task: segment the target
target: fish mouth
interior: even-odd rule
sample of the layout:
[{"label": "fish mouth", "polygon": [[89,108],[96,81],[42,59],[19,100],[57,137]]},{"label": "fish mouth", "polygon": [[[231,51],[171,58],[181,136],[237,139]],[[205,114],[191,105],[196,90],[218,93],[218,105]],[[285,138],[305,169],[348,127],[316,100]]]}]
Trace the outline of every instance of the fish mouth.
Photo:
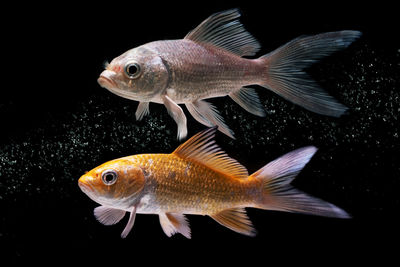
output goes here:
[{"label": "fish mouth", "polygon": [[102,75],[98,78],[98,80],[97,81],[101,87],[108,89],[115,88],[117,87],[116,83],[111,79]]},{"label": "fish mouth", "polygon": [[78,180],[78,184],[80,188],[85,194],[90,195],[94,193],[92,192],[94,192],[92,187],[88,182],[81,178]]}]

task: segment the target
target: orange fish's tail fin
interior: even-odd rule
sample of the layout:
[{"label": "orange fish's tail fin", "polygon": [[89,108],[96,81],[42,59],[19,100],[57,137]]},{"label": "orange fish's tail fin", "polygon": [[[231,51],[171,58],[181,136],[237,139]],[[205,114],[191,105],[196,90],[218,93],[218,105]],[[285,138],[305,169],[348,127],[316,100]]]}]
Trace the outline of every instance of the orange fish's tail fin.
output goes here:
[{"label": "orange fish's tail fin", "polygon": [[297,175],[308,162],[318,149],[311,146],[298,149],[286,154],[279,158],[269,163],[253,174],[251,176],[262,181],[263,191],[262,196],[255,206],[257,208],[307,214],[330,217],[343,218],[350,218],[349,214],[334,205],[317,198],[310,196],[303,192],[294,188],[290,184]]},{"label": "orange fish's tail fin", "polygon": [[321,88],[318,85],[304,70],[320,59],[347,47],[355,40],[361,36],[361,32],[357,31],[340,31],[320,34],[312,36],[304,36],[297,38],[282,46],[270,53],[261,57],[260,60],[264,60],[267,66],[267,71],[264,75],[264,81],[260,85],[269,89],[288,100],[309,110],[324,115],[338,117],[345,113],[348,108],[338,102]]}]

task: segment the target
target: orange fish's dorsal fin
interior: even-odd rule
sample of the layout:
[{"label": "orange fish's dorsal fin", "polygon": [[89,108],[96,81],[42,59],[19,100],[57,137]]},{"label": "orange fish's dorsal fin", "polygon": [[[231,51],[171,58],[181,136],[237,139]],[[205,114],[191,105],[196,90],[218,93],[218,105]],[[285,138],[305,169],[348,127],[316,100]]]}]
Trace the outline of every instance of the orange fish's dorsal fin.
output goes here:
[{"label": "orange fish's dorsal fin", "polygon": [[191,40],[198,43],[207,43],[224,49],[240,56],[253,56],[258,52],[261,46],[255,38],[248,32],[244,28],[238,19],[240,16],[238,9],[232,9],[213,14],[204,21],[198,26],[186,35],[184,39]]},{"label": "orange fish's dorsal fin", "polygon": [[256,231],[252,224],[251,220],[247,216],[244,208],[233,208],[231,209],[227,209],[220,212],[216,214],[210,216],[219,223],[224,226],[236,232],[250,236],[256,236]]},{"label": "orange fish's dorsal fin", "polygon": [[214,138],[217,127],[213,127],[198,133],[177,148],[173,153],[178,156],[183,158],[193,160],[202,164],[214,170],[225,174],[235,178],[241,179],[245,179],[248,177],[248,173],[247,169],[235,160],[229,157],[215,142]]}]

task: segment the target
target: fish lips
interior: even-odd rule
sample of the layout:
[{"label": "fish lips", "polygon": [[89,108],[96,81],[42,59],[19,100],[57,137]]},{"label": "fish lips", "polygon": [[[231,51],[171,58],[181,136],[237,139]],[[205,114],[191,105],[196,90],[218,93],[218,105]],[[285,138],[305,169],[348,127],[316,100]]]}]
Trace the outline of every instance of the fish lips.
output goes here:
[{"label": "fish lips", "polygon": [[80,188],[84,193],[88,195],[92,195],[94,192],[93,188],[89,182],[82,178],[81,177],[78,181],[78,184]]},{"label": "fish lips", "polygon": [[104,70],[100,75],[100,76],[97,81],[101,87],[108,89],[110,89],[117,88],[117,84],[115,82],[112,77],[115,75],[115,72],[108,70]]}]

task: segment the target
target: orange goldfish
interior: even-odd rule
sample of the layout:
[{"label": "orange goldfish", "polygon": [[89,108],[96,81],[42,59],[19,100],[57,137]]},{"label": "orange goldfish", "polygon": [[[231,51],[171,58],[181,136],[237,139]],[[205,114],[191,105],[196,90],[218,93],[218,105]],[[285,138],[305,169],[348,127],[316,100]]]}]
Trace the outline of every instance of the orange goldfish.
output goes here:
[{"label": "orange goldfish", "polygon": [[100,85],[119,96],[139,102],[135,119],[140,120],[149,113],[149,102],[164,104],[168,112],[178,125],[177,135],[179,140],[187,136],[187,122],[185,114],[179,104],[185,104],[190,114],[199,122],[209,127],[217,126],[220,131],[233,138],[233,133],[225,123],[215,106],[204,100],[210,98],[228,96],[248,112],[261,117],[267,116],[254,88],[247,87],[251,85],[259,85],[272,91],[290,101],[316,113],[339,117],[348,109],[338,102],[317,85],[304,70],[320,59],[348,46],[362,34],[358,31],[344,31],[324,33],[312,36],[302,36],[291,41],[272,52],[255,59],[243,58],[247,56],[253,56],[262,48],[259,43],[243,26],[239,21],[240,14],[237,8],[213,14],[182,39],[157,41],[151,42],[132,49],[113,59],[106,67],[97,80]]},{"label": "orange goldfish", "polygon": [[192,236],[185,214],[208,215],[222,225],[232,230],[245,235],[254,236],[256,232],[245,212],[245,207],[310,214],[330,217],[349,218],[346,212],[332,204],[306,194],[294,188],[290,184],[318,149],[311,146],[298,149],[287,154],[269,163],[259,170],[250,175],[245,167],[222,151],[215,142],[214,137],[217,127],[213,127],[197,134],[180,146],[172,154],[142,154],[125,157],[107,162],[83,175],[78,182],[80,189],[93,200],[102,205],[94,209],[94,214],[98,221],[106,225],[116,224],[123,218],[126,212],[130,212],[130,218],[121,235],[124,239],[132,228],[137,213],[148,214],[158,214],[161,226],[167,236],[179,233],[188,238]]}]

